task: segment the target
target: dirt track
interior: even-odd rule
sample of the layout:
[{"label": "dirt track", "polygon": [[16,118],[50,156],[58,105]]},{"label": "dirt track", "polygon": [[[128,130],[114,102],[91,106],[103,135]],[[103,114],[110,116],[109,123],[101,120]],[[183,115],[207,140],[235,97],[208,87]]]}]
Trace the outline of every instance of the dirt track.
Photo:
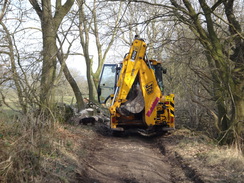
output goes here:
[{"label": "dirt track", "polygon": [[167,135],[153,138],[144,137],[134,134],[130,134],[124,137],[114,137],[110,135],[103,135],[98,133],[89,145],[89,156],[84,160],[85,166],[81,177],[78,178],[78,182],[101,183],[161,183],[194,182],[199,183],[203,182],[197,175],[197,173],[186,164],[182,163],[182,160],[173,152],[167,151]]}]

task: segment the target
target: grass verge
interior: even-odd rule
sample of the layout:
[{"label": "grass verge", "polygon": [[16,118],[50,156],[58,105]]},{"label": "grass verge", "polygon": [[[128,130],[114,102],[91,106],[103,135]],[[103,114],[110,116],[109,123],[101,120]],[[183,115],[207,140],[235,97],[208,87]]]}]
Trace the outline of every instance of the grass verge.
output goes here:
[{"label": "grass verge", "polygon": [[167,147],[170,153],[176,155],[180,161],[183,167],[189,167],[192,171],[196,172],[203,182],[215,183],[232,182],[241,183],[244,179],[244,157],[241,151],[236,148],[232,146],[220,146],[213,140],[204,135],[200,132],[196,132],[185,129],[176,130],[168,140],[169,140]]},{"label": "grass verge", "polygon": [[54,123],[48,120],[44,120],[43,116],[36,116],[29,114],[26,116],[18,116],[18,119],[5,118],[1,118],[0,123],[0,182],[6,183],[27,182],[73,182],[77,174],[81,175],[83,167],[80,158],[87,156],[86,151],[82,148],[86,142],[82,137],[87,133],[87,134],[92,132],[88,131],[85,132],[74,126],[66,124]]}]

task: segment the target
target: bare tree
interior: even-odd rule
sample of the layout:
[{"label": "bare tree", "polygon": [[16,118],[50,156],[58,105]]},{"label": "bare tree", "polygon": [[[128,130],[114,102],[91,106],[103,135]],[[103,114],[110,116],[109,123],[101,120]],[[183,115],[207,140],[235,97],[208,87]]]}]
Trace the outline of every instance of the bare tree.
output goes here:
[{"label": "bare tree", "polygon": [[7,51],[0,51],[0,53],[4,53],[8,55],[10,59],[12,78],[15,84],[15,85],[17,92],[20,105],[23,113],[26,113],[27,111],[27,105],[25,101],[24,100],[24,95],[22,90],[20,81],[20,77],[17,71],[15,60],[14,46],[11,35],[9,31],[3,22],[0,22],[0,24],[3,28],[6,34],[6,37],[8,45],[7,47]]},{"label": "bare tree", "polygon": [[[244,105],[244,69],[243,65],[244,61],[244,45],[242,29],[235,14],[234,7],[234,0],[221,0],[211,4],[203,0],[199,0],[199,10],[188,0],[183,0],[181,4],[173,0],[170,1],[175,8],[173,12],[180,22],[186,24],[195,35],[203,46],[205,50],[205,54],[208,61],[209,68],[211,68],[211,73],[213,80],[214,91],[213,92],[218,110],[219,126],[222,132],[220,139],[223,143],[231,143],[233,140],[239,142],[243,133]],[[218,32],[218,27],[222,25],[223,29],[226,24],[229,28],[229,30],[222,33],[225,37],[222,37]],[[218,15],[221,8],[223,9],[227,19]],[[214,20],[218,19],[221,23],[216,24]],[[204,17],[205,21],[200,20]]]},{"label": "bare tree", "polygon": [[39,17],[41,23],[43,42],[43,60],[42,64],[41,87],[40,98],[41,104],[41,108],[44,109],[47,107],[51,107],[53,85],[55,78],[56,74],[57,56],[58,51],[56,43],[57,33],[59,27],[64,17],[69,11],[74,3],[74,0],[68,0],[62,5],[61,0],[56,0],[55,6],[53,8],[52,5],[51,0],[42,1],[40,2],[37,0],[29,0],[34,9]]},{"label": "bare tree", "polygon": [[[115,40],[119,30],[118,27],[119,22],[122,12],[122,2],[118,5],[111,4],[107,6],[111,6],[109,10],[113,13],[112,14],[113,18],[109,15],[108,14],[105,20],[111,21],[106,24],[104,24],[108,27],[104,27],[103,20],[104,19],[99,19],[103,13],[103,11],[98,9],[99,8],[95,8],[93,12],[93,16],[94,26],[92,30],[92,33],[95,37],[98,56],[98,62],[97,64],[98,66],[95,72],[92,72],[93,80],[96,88],[96,90],[98,85],[100,73],[103,65],[110,50]],[[109,29],[105,31],[107,32],[102,33],[101,34],[101,29]],[[96,1],[94,1],[94,6],[96,6]],[[102,5],[106,7],[106,4]]]},{"label": "bare tree", "polygon": [[85,104],[84,103],[82,94],[77,83],[71,74],[67,66],[66,61],[70,51],[71,45],[72,47],[72,42],[69,44],[68,53],[65,54],[63,53],[62,44],[60,40],[61,39],[58,39],[60,44],[60,49],[59,47],[57,57],[60,63],[61,67],[61,72],[63,71],[64,74],[66,79],[69,83],[72,88],[73,91],[76,99],[77,104],[77,108],[79,112],[80,111],[85,108]]},{"label": "bare tree", "polygon": [[[87,74],[87,78],[89,90],[89,98],[91,101],[95,101],[94,94],[94,89],[96,89],[99,80],[99,76],[104,62],[111,47],[116,37],[118,30],[117,23],[118,25],[121,9],[121,2],[118,6],[112,3],[105,2],[101,3],[95,0],[90,4],[88,4],[82,0],[77,1],[79,8],[79,24],[80,42],[82,46],[84,56],[86,63]],[[93,72],[94,60],[94,55],[98,55],[97,68]],[[90,49],[91,38],[95,38],[95,43],[96,49]],[[110,6],[110,13],[108,14],[103,13],[106,9],[108,10]],[[114,11],[117,10],[117,12]]]},{"label": "bare tree", "polygon": [[[1,84],[3,84],[2,90],[12,87],[16,91],[17,97],[17,101],[15,98],[15,102],[17,105],[17,110],[22,112],[22,113],[26,114],[28,110],[28,105],[31,103],[36,103],[37,101],[33,102],[29,102],[32,100],[33,96],[29,86],[30,76],[28,79],[27,75],[29,74],[30,69],[25,70],[22,66],[20,60],[21,60],[19,50],[17,46],[16,35],[24,31],[18,28],[22,25],[22,20],[23,18],[22,13],[15,22],[15,27],[10,27],[8,23],[9,18],[4,18],[0,21],[1,33],[2,31],[1,38],[2,41],[0,47],[1,63],[3,63],[4,73],[1,78]],[[9,12],[14,7],[9,4]],[[4,92],[1,91],[2,98],[5,99]],[[17,2],[16,4],[17,10],[19,4]],[[5,105],[11,106],[4,101]],[[15,16],[18,14],[13,14],[11,15]],[[27,66],[27,63],[24,64]],[[19,12],[21,11],[16,11]]]}]

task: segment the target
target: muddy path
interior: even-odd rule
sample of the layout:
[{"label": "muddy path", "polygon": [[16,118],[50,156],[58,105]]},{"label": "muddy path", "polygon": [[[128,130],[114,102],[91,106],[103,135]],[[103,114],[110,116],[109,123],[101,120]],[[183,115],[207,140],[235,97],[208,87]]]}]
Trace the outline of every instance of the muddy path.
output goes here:
[{"label": "muddy path", "polygon": [[168,135],[150,138],[141,136],[136,134],[128,134],[122,137],[116,137],[106,134],[97,133],[89,146],[89,156],[83,160],[85,167],[82,174],[78,179],[78,182],[105,183],[159,183],[186,182],[184,183],[193,182],[203,182],[198,177],[196,172],[186,165],[181,160],[175,153],[167,151]]}]

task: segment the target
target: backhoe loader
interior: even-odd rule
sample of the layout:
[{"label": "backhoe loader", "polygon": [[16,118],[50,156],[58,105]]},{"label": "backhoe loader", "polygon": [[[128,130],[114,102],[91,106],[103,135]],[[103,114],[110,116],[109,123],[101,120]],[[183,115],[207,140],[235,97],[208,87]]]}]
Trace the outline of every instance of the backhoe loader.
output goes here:
[{"label": "backhoe loader", "polygon": [[110,101],[109,109],[110,113],[110,128],[115,134],[123,132],[127,130],[135,130],[141,134],[146,136],[150,136],[155,134],[174,129],[175,128],[174,117],[174,94],[164,95],[163,86],[162,74],[166,73],[166,69],[162,69],[161,62],[154,60],[150,60],[147,58],[146,51],[147,46],[144,40],[136,36],[131,46],[128,54],[126,54],[123,60],[120,64],[104,64],[101,74],[98,89],[98,98],[99,102],[105,105]]}]

